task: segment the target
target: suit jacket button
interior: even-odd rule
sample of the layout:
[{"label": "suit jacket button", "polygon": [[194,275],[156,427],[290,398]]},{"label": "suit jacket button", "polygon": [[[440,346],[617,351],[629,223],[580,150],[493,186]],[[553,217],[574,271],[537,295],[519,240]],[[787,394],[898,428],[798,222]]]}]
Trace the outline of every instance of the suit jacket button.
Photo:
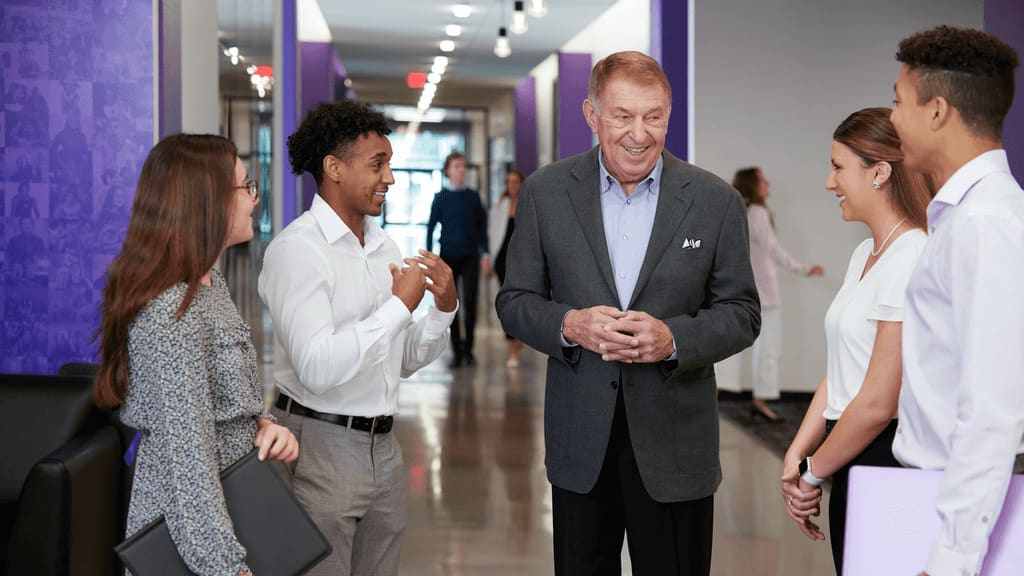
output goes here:
[{"label": "suit jacket button", "polygon": [[611,380],[610,385],[612,389],[617,389],[618,385],[618,382],[616,381],[612,381]]}]

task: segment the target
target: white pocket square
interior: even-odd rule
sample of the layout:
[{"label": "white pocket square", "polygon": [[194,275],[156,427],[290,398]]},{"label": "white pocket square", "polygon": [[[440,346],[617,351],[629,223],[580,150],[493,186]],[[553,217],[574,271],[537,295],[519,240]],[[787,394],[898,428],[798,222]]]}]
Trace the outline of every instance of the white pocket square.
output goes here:
[{"label": "white pocket square", "polygon": [[686,249],[697,249],[701,248],[701,240],[697,239],[685,238],[683,241],[681,248]]}]

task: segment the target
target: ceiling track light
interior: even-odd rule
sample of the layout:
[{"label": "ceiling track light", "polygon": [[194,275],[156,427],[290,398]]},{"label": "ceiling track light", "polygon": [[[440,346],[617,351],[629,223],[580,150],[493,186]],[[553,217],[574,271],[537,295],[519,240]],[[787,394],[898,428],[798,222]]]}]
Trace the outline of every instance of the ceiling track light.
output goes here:
[{"label": "ceiling track light", "polygon": [[524,10],[524,2],[521,0],[516,0],[514,3],[514,10],[509,29],[513,34],[521,35],[527,32],[528,28],[526,14]]},{"label": "ceiling track light", "polygon": [[462,31],[462,26],[455,24],[450,24],[445,27],[445,32],[447,36],[452,37],[457,37],[461,35]]},{"label": "ceiling track light", "polygon": [[511,49],[508,37],[507,36],[507,31],[505,27],[500,27],[498,36],[494,48],[494,54],[500,58],[507,58],[511,53]]},{"label": "ceiling track light", "polygon": [[528,9],[529,15],[534,18],[542,18],[547,15],[548,11],[547,0],[529,0]]},{"label": "ceiling track light", "polygon": [[440,51],[448,53],[453,52],[455,48],[455,43],[450,40],[442,40],[439,45]]},{"label": "ceiling track light", "polygon": [[467,18],[471,15],[472,11],[471,7],[467,4],[457,4],[453,6],[452,11],[453,15],[457,18]]}]

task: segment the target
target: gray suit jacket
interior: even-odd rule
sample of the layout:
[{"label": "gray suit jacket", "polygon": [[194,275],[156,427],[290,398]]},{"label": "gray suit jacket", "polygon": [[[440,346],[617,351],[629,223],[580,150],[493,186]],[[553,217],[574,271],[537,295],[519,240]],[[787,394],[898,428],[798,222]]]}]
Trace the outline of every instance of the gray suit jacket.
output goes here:
[{"label": "gray suit jacket", "polygon": [[580,347],[562,348],[560,334],[561,322],[567,311],[599,305],[619,307],[605,236],[600,199],[598,152],[596,147],[589,152],[554,163],[531,175],[525,182],[517,206],[516,227],[508,250],[506,278],[495,305],[505,331],[549,356],[545,400],[545,436],[547,476],[554,485],[579,493],[588,493],[597,481],[608,442],[618,387],[622,385],[629,431],[640,474],[648,493],[661,503],[693,500],[713,494],[721,480],[716,384],[713,364],[751,345],[760,330],[760,307],[750,263],[745,205],[736,191],[713,174],[686,163],[666,152],[653,230],[629,308],[649,313],[669,325],[677,345],[678,359],[654,364],[623,364],[603,361],[600,356]]}]

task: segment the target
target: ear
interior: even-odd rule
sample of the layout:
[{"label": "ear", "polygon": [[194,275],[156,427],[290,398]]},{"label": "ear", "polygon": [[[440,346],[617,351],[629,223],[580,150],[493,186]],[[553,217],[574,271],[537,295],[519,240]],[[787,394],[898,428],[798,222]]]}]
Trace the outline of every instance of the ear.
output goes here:
[{"label": "ear", "polygon": [[885,184],[892,174],[892,167],[890,163],[882,161],[875,164],[874,179],[878,181],[880,185]]},{"label": "ear", "polygon": [[930,115],[931,127],[934,132],[944,127],[953,120],[956,111],[943,96],[935,96],[928,104]]},{"label": "ear", "polygon": [[335,183],[339,183],[344,169],[344,162],[329,153],[322,159],[322,170],[324,179],[330,180]]},{"label": "ear", "polygon": [[596,104],[589,98],[586,98],[583,103],[583,111],[586,121],[595,135],[598,131],[598,127],[599,117]]}]

